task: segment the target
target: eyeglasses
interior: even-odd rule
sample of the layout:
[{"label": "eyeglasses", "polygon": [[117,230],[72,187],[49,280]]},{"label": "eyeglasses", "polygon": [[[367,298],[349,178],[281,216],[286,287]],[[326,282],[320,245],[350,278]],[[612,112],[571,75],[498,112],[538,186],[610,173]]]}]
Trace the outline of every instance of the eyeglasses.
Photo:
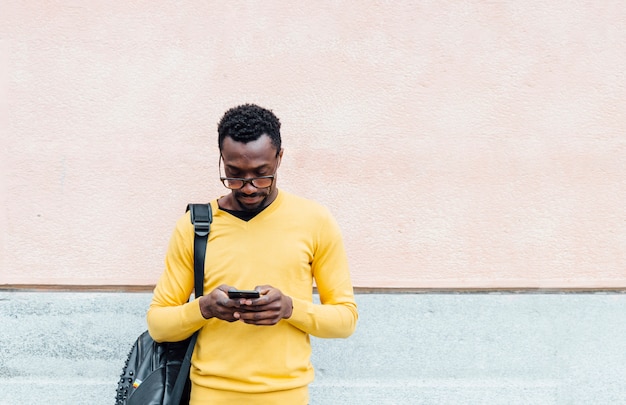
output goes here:
[{"label": "eyeglasses", "polygon": [[[226,188],[233,190],[238,190],[244,187],[246,183],[250,183],[253,187],[261,189],[262,188],[267,188],[271,187],[275,179],[276,171],[272,175],[249,178],[242,178],[220,177],[221,181]],[[221,175],[221,162],[224,157],[220,156],[219,167],[220,173]]]},{"label": "eyeglasses", "polygon": [[274,174],[269,176],[265,176],[252,178],[233,178],[221,177],[220,179],[225,187],[232,190],[238,190],[244,187],[245,183],[250,183],[253,187],[258,188],[269,188],[273,184],[274,178]]}]

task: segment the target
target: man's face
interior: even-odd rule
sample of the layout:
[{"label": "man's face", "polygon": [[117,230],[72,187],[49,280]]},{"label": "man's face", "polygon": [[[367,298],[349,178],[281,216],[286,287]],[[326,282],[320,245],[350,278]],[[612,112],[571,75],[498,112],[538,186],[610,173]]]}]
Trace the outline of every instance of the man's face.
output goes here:
[{"label": "man's face", "polygon": [[[247,179],[275,175],[282,157],[282,148],[277,157],[276,149],[267,135],[262,135],[259,139],[246,143],[238,142],[229,137],[224,138],[221,152],[224,164],[224,177]],[[260,188],[255,187],[251,182],[246,182],[239,190],[232,190],[232,197],[241,210],[255,210],[268,205],[274,200],[277,194],[277,188],[275,178],[270,187]]]}]

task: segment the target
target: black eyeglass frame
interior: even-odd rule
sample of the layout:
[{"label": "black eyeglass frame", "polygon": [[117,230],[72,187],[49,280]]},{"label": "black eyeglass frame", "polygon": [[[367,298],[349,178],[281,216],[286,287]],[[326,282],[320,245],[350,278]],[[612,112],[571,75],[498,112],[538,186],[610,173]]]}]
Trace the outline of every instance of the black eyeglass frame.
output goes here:
[{"label": "black eyeglass frame", "polygon": [[[231,190],[239,190],[243,188],[247,184],[245,183],[250,183],[254,187],[259,189],[270,188],[274,183],[275,178],[278,167],[278,163],[276,169],[272,175],[255,177],[249,178],[245,178],[225,177],[221,176],[221,163],[223,159],[223,155],[220,155],[218,167],[220,174],[220,179],[223,185],[227,188]],[[260,187],[255,184],[255,181],[262,180],[265,179],[271,179],[269,186]],[[240,181],[242,182],[241,186],[236,188],[230,187],[227,184],[228,181]]]}]

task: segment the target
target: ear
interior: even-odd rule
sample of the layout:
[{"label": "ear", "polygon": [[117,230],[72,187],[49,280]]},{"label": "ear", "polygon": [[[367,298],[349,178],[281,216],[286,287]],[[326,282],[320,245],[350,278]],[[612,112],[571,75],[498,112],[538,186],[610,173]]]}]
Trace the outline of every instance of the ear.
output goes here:
[{"label": "ear", "polygon": [[278,155],[279,160],[278,163],[278,167],[276,168],[280,167],[280,163],[281,165],[284,149],[285,148],[281,148]]}]

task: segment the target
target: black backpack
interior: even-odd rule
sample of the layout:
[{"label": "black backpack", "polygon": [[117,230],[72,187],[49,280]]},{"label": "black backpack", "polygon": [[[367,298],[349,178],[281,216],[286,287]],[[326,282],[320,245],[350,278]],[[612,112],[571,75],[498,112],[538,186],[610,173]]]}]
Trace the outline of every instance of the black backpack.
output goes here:
[{"label": "black backpack", "polygon": [[[146,330],[135,342],[128,356],[118,383],[116,399],[116,405],[176,405],[189,404],[191,385],[189,374],[192,353],[198,336],[198,330],[188,339],[178,342],[170,342],[156,343]],[[194,226],[195,233],[194,240],[194,288],[196,297],[203,295],[204,267],[206,247],[212,219],[212,210],[210,204],[189,204],[186,209],[191,211],[191,221]]]}]

